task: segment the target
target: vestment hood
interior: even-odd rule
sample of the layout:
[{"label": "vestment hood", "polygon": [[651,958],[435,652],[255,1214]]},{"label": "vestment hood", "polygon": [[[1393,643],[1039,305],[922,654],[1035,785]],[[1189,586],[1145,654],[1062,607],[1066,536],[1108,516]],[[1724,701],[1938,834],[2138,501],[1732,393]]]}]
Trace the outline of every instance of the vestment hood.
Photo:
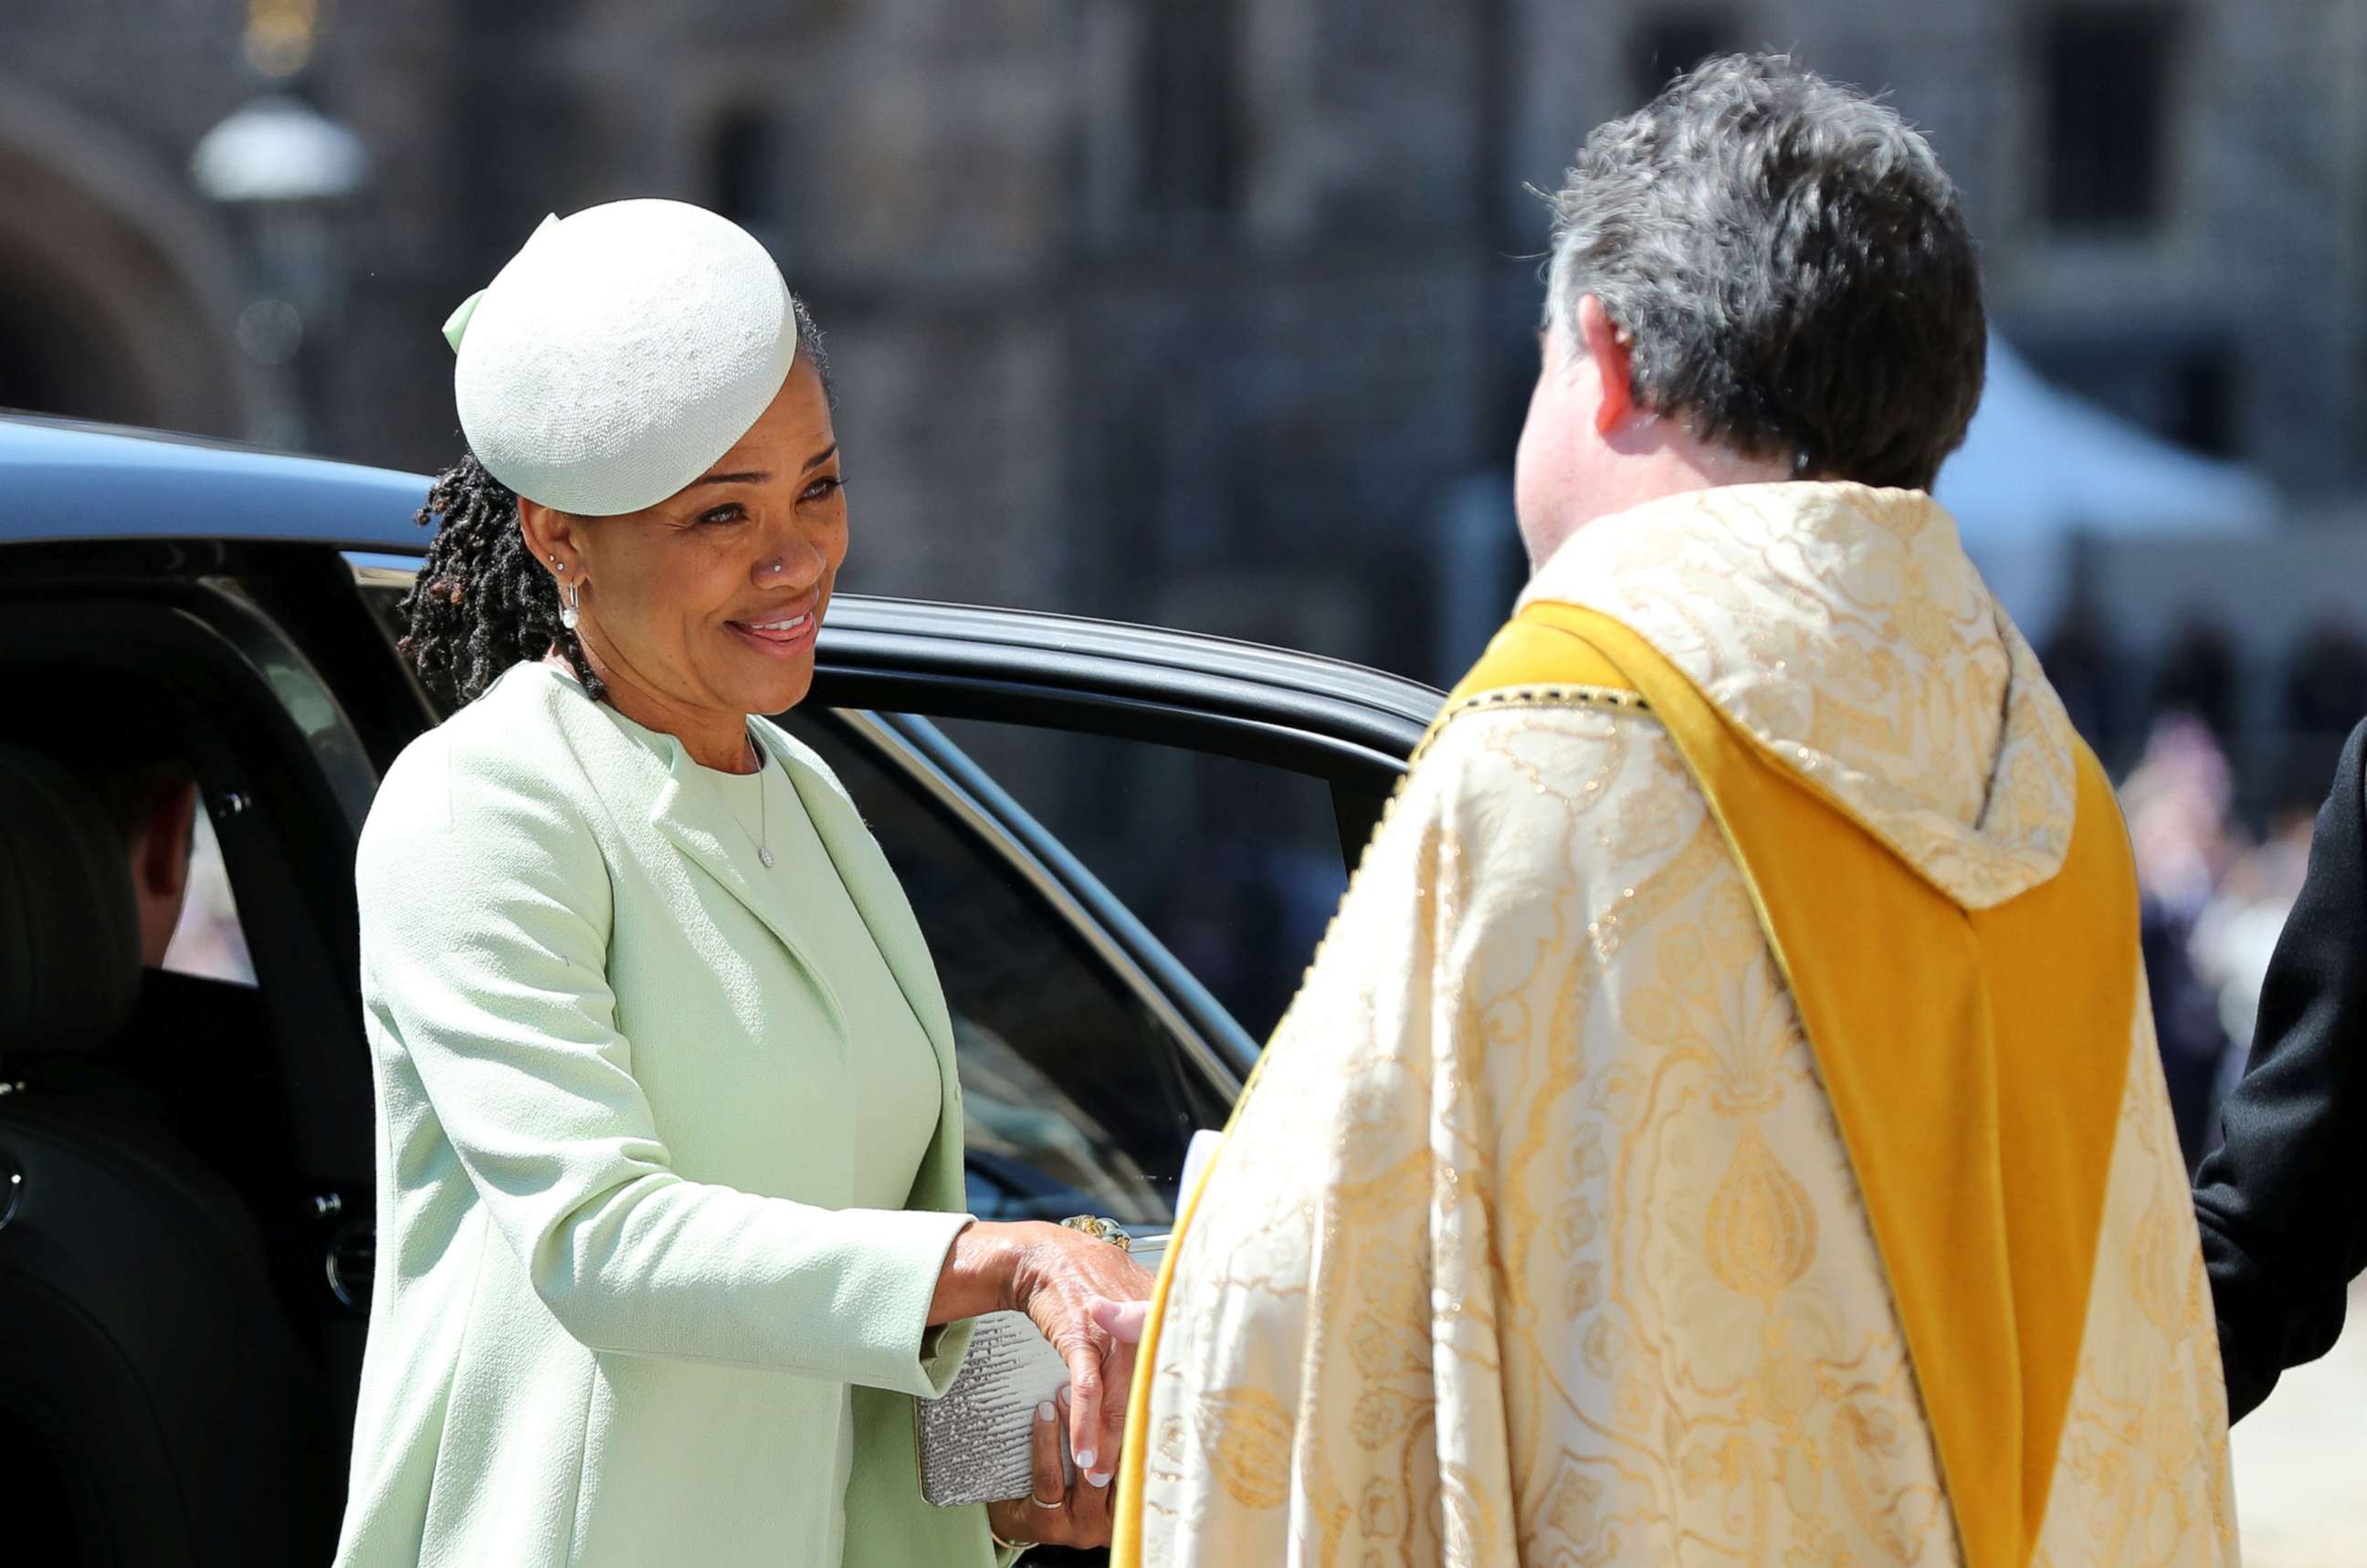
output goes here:
[{"label": "vestment hood", "polygon": [[2075,816],[2074,733],[2032,649],[1996,603],[1960,546],[1954,519],[1925,493],[1829,482],[1719,487],[1663,499],[1585,524],[1544,566],[1523,597],[1580,604],[1614,617],[1650,642],[1735,722],[1881,839],[1927,880],[1967,909],[1991,908],[2054,877],[2065,862]]}]

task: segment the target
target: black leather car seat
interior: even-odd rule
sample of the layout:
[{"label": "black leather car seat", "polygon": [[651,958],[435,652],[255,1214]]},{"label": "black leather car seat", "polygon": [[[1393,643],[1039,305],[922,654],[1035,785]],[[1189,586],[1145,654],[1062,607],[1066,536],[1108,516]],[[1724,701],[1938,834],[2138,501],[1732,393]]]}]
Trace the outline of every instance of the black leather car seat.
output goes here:
[{"label": "black leather car seat", "polygon": [[318,1376],[274,1294],[255,1219],[227,1183],[170,1132],[130,1082],[112,1093],[103,1073],[45,1071],[87,1064],[117,1042],[138,1001],[142,972],[130,869],[114,824],[71,775],[40,754],[0,744],[0,1489],[10,1495],[5,1531],[38,1562],[149,1567],[324,1562],[331,1551],[342,1479],[319,1427],[325,1403]]}]

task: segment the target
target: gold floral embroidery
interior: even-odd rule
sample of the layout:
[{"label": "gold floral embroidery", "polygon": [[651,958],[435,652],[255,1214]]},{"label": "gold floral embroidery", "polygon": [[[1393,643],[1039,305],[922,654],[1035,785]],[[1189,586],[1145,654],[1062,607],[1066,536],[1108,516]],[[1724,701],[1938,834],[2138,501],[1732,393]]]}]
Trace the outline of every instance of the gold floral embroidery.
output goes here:
[{"label": "gold floral embroidery", "polygon": [[1229,1496],[1243,1507],[1259,1510],[1279,1508],[1289,1497],[1292,1420],[1278,1398],[1255,1389],[1233,1389],[1202,1398],[1197,1415],[1202,1444],[1215,1474]]},{"label": "gold floral embroidery", "polygon": [[1776,1160],[1755,1124],[1747,1127],[1726,1173],[1711,1199],[1704,1233],[1706,1261],[1712,1273],[1734,1291],[1769,1304],[1805,1275],[1816,1250],[1817,1229],[1814,1210],[1805,1187]]}]

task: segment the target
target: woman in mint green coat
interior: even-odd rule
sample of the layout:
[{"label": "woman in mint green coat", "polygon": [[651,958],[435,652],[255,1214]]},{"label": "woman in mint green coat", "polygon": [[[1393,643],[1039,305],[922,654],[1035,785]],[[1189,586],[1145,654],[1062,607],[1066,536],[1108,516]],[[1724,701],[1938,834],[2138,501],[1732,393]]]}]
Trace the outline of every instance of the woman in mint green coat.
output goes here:
[{"label": "woman in mint green coat", "polygon": [[[1091,1323],[1094,1301],[1143,1297],[1149,1278],[1115,1246],[1059,1225],[978,1223],[963,1212],[962,1115],[948,1015],[917,924],[882,855],[829,769],[763,715],[800,701],[847,539],[843,478],[815,333],[760,245],[720,218],[673,202],[622,202],[552,222],[449,326],[468,458],[439,480],[422,516],[442,519],[409,606],[408,656],[466,705],[398,759],[373,806],[357,858],[364,996],[379,1111],[379,1263],[340,1564],[980,1565],[1022,1540],[1101,1541],[1130,1354]],[[1036,1498],[989,1508],[933,1509],[919,1489],[913,1401],[944,1391],[965,1351],[968,1317],[1005,1306],[1027,1310],[1071,1364],[1071,1485],[1041,1424]]]}]

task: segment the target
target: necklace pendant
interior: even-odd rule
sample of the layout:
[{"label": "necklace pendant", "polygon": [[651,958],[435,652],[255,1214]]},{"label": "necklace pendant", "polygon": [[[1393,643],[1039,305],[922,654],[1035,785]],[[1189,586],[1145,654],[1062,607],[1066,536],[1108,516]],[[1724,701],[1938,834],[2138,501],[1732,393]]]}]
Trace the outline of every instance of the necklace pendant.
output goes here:
[{"label": "necklace pendant", "polygon": [[768,847],[760,845],[758,850],[758,857],[762,865],[768,869],[772,868],[774,864],[774,858]]}]

